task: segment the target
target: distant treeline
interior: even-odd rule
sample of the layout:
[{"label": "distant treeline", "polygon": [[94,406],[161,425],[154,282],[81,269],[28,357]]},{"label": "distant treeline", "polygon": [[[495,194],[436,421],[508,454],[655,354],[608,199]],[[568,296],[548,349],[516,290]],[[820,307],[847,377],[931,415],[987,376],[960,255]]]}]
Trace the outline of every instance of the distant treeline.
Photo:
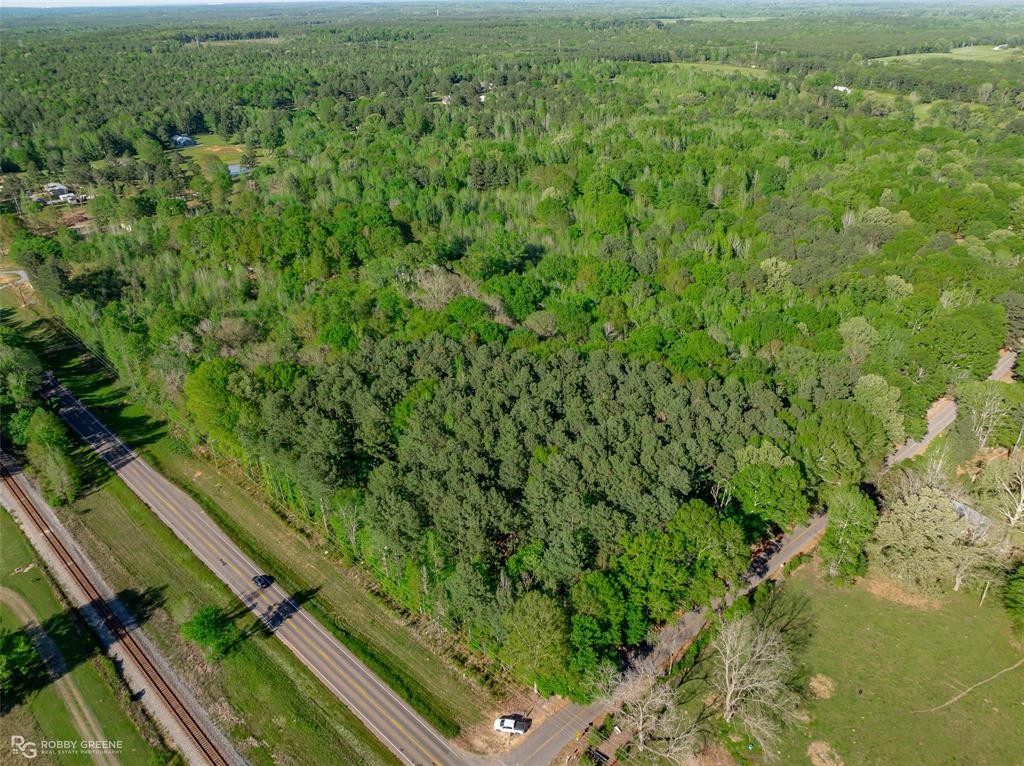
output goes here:
[{"label": "distant treeline", "polygon": [[174,39],[183,44],[217,41],[271,39],[279,37],[277,30],[250,30],[248,31],[222,31],[210,32],[180,33],[174,36]]}]

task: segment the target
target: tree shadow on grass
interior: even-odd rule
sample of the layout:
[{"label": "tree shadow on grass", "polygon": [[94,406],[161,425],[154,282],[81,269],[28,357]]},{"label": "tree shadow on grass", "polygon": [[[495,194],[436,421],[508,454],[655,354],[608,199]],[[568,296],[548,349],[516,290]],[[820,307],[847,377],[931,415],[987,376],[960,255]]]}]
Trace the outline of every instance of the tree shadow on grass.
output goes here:
[{"label": "tree shadow on grass", "polygon": [[84,497],[102,488],[113,476],[113,472],[100,456],[83,442],[76,439],[73,443],[71,457],[79,469],[80,481],[79,497]]},{"label": "tree shadow on grass", "polygon": [[230,642],[226,645],[221,654],[225,655],[244,642],[254,637],[269,638],[306,603],[313,599],[320,590],[320,586],[295,591],[291,596],[274,602],[269,606],[261,605],[257,600],[259,591],[255,590],[245,596],[243,601],[230,610],[222,610],[223,619],[237,626],[238,622],[254,614],[254,603],[259,616],[240,629]]},{"label": "tree shadow on grass", "polygon": [[[163,588],[150,588],[141,592],[131,589],[120,590],[111,600],[100,603],[94,601],[82,607],[66,609],[45,619],[40,623],[32,623],[13,630],[0,628],[0,652],[11,675],[3,680],[0,698],[0,714],[5,714],[26,701],[34,694],[100,653],[101,648],[86,615],[104,614],[108,608],[120,615],[125,628],[129,631],[135,630],[150,619],[154,611],[164,604]],[[56,649],[56,654],[49,653],[48,649]],[[47,654],[46,662],[41,651]]]},{"label": "tree shadow on grass", "polygon": [[12,309],[3,309],[0,313],[0,323],[15,330],[25,343],[39,358],[45,369],[53,371],[57,379],[62,383],[105,424],[133,448],[140,448],[159,440],[166,434],[164,423],[143,415],[128,415],[123,412],[130,395],[115,375],[94,356],[63,333],[52,322],[41,318],[23,322]]},{"label": "tree shadow on grass", "polygon": [[811,610],[809,598],[802,594],[797,594],[785,588],[775,587],[756,603],[753,614],[760,624],[777,631],[793,654],[800,655],[805,651],[814,634],[816,626]]}]

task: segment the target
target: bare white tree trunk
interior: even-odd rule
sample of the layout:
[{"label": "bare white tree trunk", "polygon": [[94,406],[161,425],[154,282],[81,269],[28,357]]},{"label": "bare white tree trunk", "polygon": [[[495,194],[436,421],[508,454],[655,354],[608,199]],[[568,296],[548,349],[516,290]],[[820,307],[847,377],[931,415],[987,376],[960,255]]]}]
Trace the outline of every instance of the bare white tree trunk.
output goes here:
[{"label": "bare white tree trunk", "polygon": [[623,707],[618,719],[623,727],[634,731],[638,750],[643,751],[660,717],[673,703],[672,690],[666,685],[657,683],[659,672],[654,658],[650,656],[637,662],[619,677],[619,683],[613,699]]},{"label": "bare white tree trunk", "polygon": [[998,484],[1004,495],[1004,502],[999,512],[1006,518],[1008,524],[1012,528],[1024,521],[1024,457],[1010,458],[1008,465],[1008,471],[1006,477]]},{"label": "bare white tree trunk", "polygon": [[632,732],[637,752],[650,752],[660,759],[679,766],[689,766],[695,762],[696,753],[700,750],[700,722],[688,715],[676,703],[675,691],[671,686],[659,682],[660,669],[652,656],[638,662],[626,672],[617,675],[614,680],[615,690],[612,698],[622,706],[616,718],[622,728]]},{"label": "bare white tree trunk", "polygon": [[979,449],[983,450],[987,447],[988,441],[1006,412],[1005,400],[998,394],[993,392],[987,394],[972,406],[970,413],[972,429],[979,443]]},{"label": "bare white tree trunk", "polygon": [[778,631],[761,623],[750,614],[742,618],[727,622],[722,626],[712,645],[716,651],[717,667],[714,682],[722,704],[724,721],[730,722],[737,721],[755,738],[767,755],[780,734],[781,725],[794,717],[797,702],[796,696],[787,684],[795,668],[790,653]]}]

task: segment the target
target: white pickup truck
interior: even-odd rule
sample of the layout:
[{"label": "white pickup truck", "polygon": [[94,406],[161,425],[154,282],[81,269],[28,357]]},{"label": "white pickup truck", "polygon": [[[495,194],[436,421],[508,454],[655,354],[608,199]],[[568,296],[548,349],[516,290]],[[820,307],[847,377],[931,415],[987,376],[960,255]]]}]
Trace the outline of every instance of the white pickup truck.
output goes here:
[{"label": "white pickup truck", "polygon": [[524,734],[529,728],[532,720],[516,715],[498,718],[494,722],[494,730],[500,732],[504,732],[516,735]]}]

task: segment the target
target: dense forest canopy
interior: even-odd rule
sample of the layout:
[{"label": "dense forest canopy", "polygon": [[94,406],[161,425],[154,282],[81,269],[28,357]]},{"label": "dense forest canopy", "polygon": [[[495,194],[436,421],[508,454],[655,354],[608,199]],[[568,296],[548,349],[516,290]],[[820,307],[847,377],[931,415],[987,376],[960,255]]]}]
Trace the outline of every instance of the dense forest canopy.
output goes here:
[{"label": "dense forest canopy", "polygon": [[587,14],[559,15],[528,4],[472,10],[455,5],[439,10],[397,3],[382,20],[370,6],[261,8],[259,15],[241,20],[236,11],[203,8],[186,27],[177,14],[146,10],[128,25],[115,12],[61,13],[59,25],[53,14],[9,9],[4,22],[18,38],[4,48],[0,124],[5,169],[76,167],[81,174],[89,161],[143,151],[153,139],[168,148],[170,135],[208,130],[274,147],[280,144],[280,125],[292,108],[316,110],[326,101],[369,99],[394,109],[476,81],[529,81],[546,65],[592,60],[701,61],[754,65],[777,72],[915,94],[923,99],[975,100],[982,85],[992,87],[985,100],[1013,101],[1024,90],[1024,58],[994,66],[986,60],[938,62],[926,67],[897,62],[868,66],[870,59],[915,52],[944,52],[964,45],[1019,45],[1024,38],[1019,13],[1011,9],[938,9],[909,5],[901,9],[791,7],[780,13],[773,7],[715,8],[654,5],[624,12],[596,3]]},{"label": "dense forest canopy", "polygon": [[[521,675],[549,689],[581,694],[584,677],[682,608],[706,603],[743,573],[751,544],[832,504],[859,509],[891,446],[923,433],[931,401],[988,375],[1002,346],[1019,347],[1024,337],[1024,54],[1024,15],[1017,9],[794,7],[783,14],[659,5],[627,11],[597,5],[573,16],[529,6],[479,9],[409,5],[383,19],[364,6],[198,10],[195,24],[153,10],[135,16],[12,14],[0,80],[0,135],[9,204],[24,214],[4,221],[4,239],[67,323],[112,362],[137,393],[163,409],[187,439],[260,473],[270,493],[296,513],[323,523],[345,560],[365,566],[401,607],[437,616]],[[24,193],[54,178],[91,191],[87,225],[71,228]],[[243,146],[249,173],[234,180],[217,156],[187,156],[171,149],[177,133],[210,134]],[[547,662],[524,659],[509,625],[543,615]],[[1009,46],[1007,56],[972,61],[951,57],[962,46]],[[872,58],[934,52],[937,57],[875,62]]]}]

